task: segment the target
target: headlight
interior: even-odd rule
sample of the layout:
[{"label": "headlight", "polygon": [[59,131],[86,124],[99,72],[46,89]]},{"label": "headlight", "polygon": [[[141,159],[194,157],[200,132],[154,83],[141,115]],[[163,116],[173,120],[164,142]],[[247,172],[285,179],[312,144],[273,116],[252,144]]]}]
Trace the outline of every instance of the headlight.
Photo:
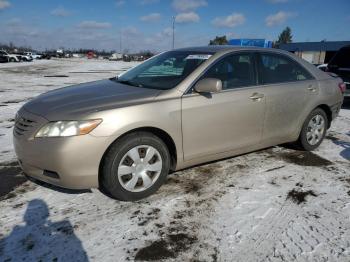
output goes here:
[{"label": "headlight", "polygon": [[64,137],[73,136],[84,135],[89,133],[99,125],[102,121],[101,119],[95,119],[97,120],[75,121],[64,121],[50,122],[48,123],[44,126],[36,133],[35,137]]}]

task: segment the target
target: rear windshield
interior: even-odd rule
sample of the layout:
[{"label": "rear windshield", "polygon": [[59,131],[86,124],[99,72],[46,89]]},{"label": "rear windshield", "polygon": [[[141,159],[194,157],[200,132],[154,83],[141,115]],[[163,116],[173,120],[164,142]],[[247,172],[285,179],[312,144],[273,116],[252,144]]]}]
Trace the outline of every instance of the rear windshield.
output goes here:
[{"label": "rear windshield", "polygon": [[210,58],[213,53],[204,52],[178,51],[169,51],[152,58],[130,70],[120,76],[117,81],[128,85],[146,88],[162,90],[172,89],[182,81],[200,65],[205,61]]}]

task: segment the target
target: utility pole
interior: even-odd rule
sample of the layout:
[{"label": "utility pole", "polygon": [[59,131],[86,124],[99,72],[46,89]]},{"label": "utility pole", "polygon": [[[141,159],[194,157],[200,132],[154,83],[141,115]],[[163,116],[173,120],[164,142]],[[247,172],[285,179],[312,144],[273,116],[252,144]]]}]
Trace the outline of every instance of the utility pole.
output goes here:
[{"label": "utility pole", "polygon": [[175,16],[173,16],[172,19],[172,49],[174,49],[175,43]]},{"label": "utility pole", "polygon": [[120,30],[120,54],[122,54],[122,30]]}]

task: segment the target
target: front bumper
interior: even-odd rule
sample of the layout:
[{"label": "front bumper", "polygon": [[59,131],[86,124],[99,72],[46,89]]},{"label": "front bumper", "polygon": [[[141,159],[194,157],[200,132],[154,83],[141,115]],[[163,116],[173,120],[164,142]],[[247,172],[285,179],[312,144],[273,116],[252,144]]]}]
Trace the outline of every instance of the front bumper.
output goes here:
[{"label": "front bumper", "polygon": [[[104,153],[109,144],[108,138],[104,137],[95,137],[91,135],[87,135],[71,137],[49,138],[39,138],[33,139],[35,132],[43,125],[41,124],[26,133],[19,135],[16,131],[17,119],[13,138],[15,151],[21,166],[25,174],[36,179],[61,187],[72,189],[84,189],[95,188],[99,186],[98,180],[99,166]],[[35,118],[37,123],[44,120],[39,120],[39,116],[34,116],[22,109],[20,113],[26,115],[26,118],[31,117],[31,119]]]}]

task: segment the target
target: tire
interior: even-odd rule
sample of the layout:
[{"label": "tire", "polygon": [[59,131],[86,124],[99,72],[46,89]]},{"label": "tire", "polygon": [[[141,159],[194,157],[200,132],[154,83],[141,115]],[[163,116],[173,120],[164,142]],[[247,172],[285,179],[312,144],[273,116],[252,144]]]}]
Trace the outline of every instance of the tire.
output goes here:
[{"label": "tire", "polygon": [[298,143],[303,150],[310,151],[315,150],[322,142],[326,134],[327,129],[328,125],[328,119],[326,113],[321,108],[317,108],[312,111],[306,119],[303,125],[299,138]]},{"label": "tire", "polygon": [[11,62],[15,62],[17,61],[13,58],[10,58],[9,61]]},{"label": "tire", "polygon": [[[100,184],[102,191],[106,193],[113,198],[124,201],[135,201],[147,197],[156,192],[165,180],[170,168],[170,155],[167,147],[161,139],[149,132],[135,132],[124,136],[112,144],[105,156],[103,160],[100,176]],[[150,157],[154,151],[153,158]],[[148,157],[146,153],[150,153]]]}]

